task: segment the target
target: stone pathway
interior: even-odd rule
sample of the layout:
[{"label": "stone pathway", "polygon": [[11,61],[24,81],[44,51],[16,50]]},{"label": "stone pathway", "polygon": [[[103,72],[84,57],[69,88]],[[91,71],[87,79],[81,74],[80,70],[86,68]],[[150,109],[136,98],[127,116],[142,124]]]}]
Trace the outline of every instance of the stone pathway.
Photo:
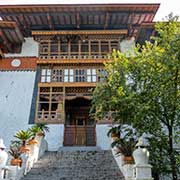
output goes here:
[{"label": "stone pathway", "polygon": [[112,155],[111,151],[76,151],[72,152],[64,151],[61,151],[57,152],[46,152],[44,156],[38,161],[27,175],[20,180],[124,180],[124,178],[117,165]]}]

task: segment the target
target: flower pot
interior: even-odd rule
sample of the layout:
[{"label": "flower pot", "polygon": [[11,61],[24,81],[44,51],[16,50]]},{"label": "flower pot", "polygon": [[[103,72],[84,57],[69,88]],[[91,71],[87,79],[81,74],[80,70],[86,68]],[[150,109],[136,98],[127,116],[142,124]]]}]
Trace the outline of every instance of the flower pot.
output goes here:
[{"label": "flower pot", "polygon": [[37,144],[38,142],[38,141],[34,139],[30,139],[32,140],[29,140],[28,144],[31,145]]},{"label": "flower pot", "polygon": [[10,162],[12,166],[20,166],[21,168],[22,163],[22,159],[18,158],[14,158],[16,159],[11,159],[11,162]]},{"label": "flower pot", "polygon": [[134,160],[133,156],[124,156],[124,164],[134,164]]},{"label": "flower pot", "polygon": [[113,140],[114,141],[118,139],[119,138],[120,138],[119,134],[117,133],[113,133],[112,132],[111,137]]},{"label": "flower pot", "polygon": [[42,130],[41,132],[39,132],[35,135],[40,136],[45,136],[45,134]]},{"label": "flower pot", "polygon": [[21,152],[24,153],[29,153],[30,149],[30,148],[26,146],[22,146],[20,149]]}]

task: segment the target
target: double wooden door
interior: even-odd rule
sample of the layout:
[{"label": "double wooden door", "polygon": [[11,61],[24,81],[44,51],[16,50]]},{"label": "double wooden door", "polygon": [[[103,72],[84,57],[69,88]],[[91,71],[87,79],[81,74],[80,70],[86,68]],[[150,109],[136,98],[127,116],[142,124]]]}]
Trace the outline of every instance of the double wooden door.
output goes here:
[{"label": "double wooden door", "polygon": [[95,146],[96,144],[96,138],[95,129],[95,125],[80,125],[76,124],[78,125],[65,125],[64,141],[64,145],[67,146]]}]

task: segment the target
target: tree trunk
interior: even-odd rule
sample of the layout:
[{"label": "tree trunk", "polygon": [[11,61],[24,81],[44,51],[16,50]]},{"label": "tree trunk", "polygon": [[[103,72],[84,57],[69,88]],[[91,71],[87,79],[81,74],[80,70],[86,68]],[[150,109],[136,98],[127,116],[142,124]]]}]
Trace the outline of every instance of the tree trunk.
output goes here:
[{"label": "tree trunk", "polygon": [[154,171],[153,176],[154,180],[159,180],[159,173],[155,172]]},{"label": "tree trunk", "polygon": [[169,133],[169,143],[168,141],[169,145],[169,153],[171,166],[172,172],[172,180],[178,180],[177,175],[177,171],[176,162],[174,154],[173,145],[173,136],[172,127],[170,126],[168,127]]}]

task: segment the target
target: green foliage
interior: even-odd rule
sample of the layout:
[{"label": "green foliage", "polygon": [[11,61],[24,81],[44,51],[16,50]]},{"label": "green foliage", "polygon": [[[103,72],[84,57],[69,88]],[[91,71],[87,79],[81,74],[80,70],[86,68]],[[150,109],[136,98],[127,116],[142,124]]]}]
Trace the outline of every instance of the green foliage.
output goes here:
[{"label": "green foliage", "polygon": [[107,72],[107,76],[106,83],[99,84],[95,90],[93,96],[91,113],[94,118],[99,119],[103,119],[108,112],[112,112],[112,120],[121,124],[132,124],[135,129],[141,134],[145,133],[149,136],[151,160],[154,174],[162,175],[171,173],[173,180],[178,180],[177,150],[174,148],[174,144],[179,142],[180,112],[180,32],[180,24],[177,20],[177,18],[169,14],[167,22],[161,22],[156,24],[156,29],[158,36],[152,37],[153,43],[147,41],[141,48],[139,44],[134,50],[134,53],[127,56],[118,51],[114,51],[112,55],[113,62],[105,64],[105,69]]},{"label": "green foliage", "polygon": [[38,123],[33,126],[37,128],[38,128],[45,133],[45,132],[49,132],[49,128],[46,123]]},{"label": "green foliage", "polygon": [[20,157],[22,153],[20,149],[21,149],[22,143],[19,141],[11,141],[10,150],[7,152],[15,159],[21,158]]},{"label": "green foliage", "polygon": [[109,130],[107,134],[108,138],[109,137],[113,134],[115,134],[119,136],[120,138],[120,126],[119,125],[117,126],[112,126]]},{"label": "green foliage", "polygon": [[24,131],[26,130],[21,130],[17,132],[14,136],[15,137],[21,140],[22,140],[23,144],[24,146],[26,142],[26,141],[30,139],[33,135],[32,132],[31,132],[28,130]]},{"label": "green foliage", "polygon": [[124,139],[120,138],[116,140],[111,144],[111,146],[112,148],[116,146],[119,150],[118,153],[121,153],[125,156],[132,156],[133,151],[135,150],[135,146],[137,142],[134,138],[131,138],[127,140],[123,138]]},{"label": "green foliage", "polygon": [[35,125],[30,128],[29,130],[32,134],[34,138],[35,137],[37,133],[41,132],[42,130],[42,128],[41,128],[35,124]]}]

